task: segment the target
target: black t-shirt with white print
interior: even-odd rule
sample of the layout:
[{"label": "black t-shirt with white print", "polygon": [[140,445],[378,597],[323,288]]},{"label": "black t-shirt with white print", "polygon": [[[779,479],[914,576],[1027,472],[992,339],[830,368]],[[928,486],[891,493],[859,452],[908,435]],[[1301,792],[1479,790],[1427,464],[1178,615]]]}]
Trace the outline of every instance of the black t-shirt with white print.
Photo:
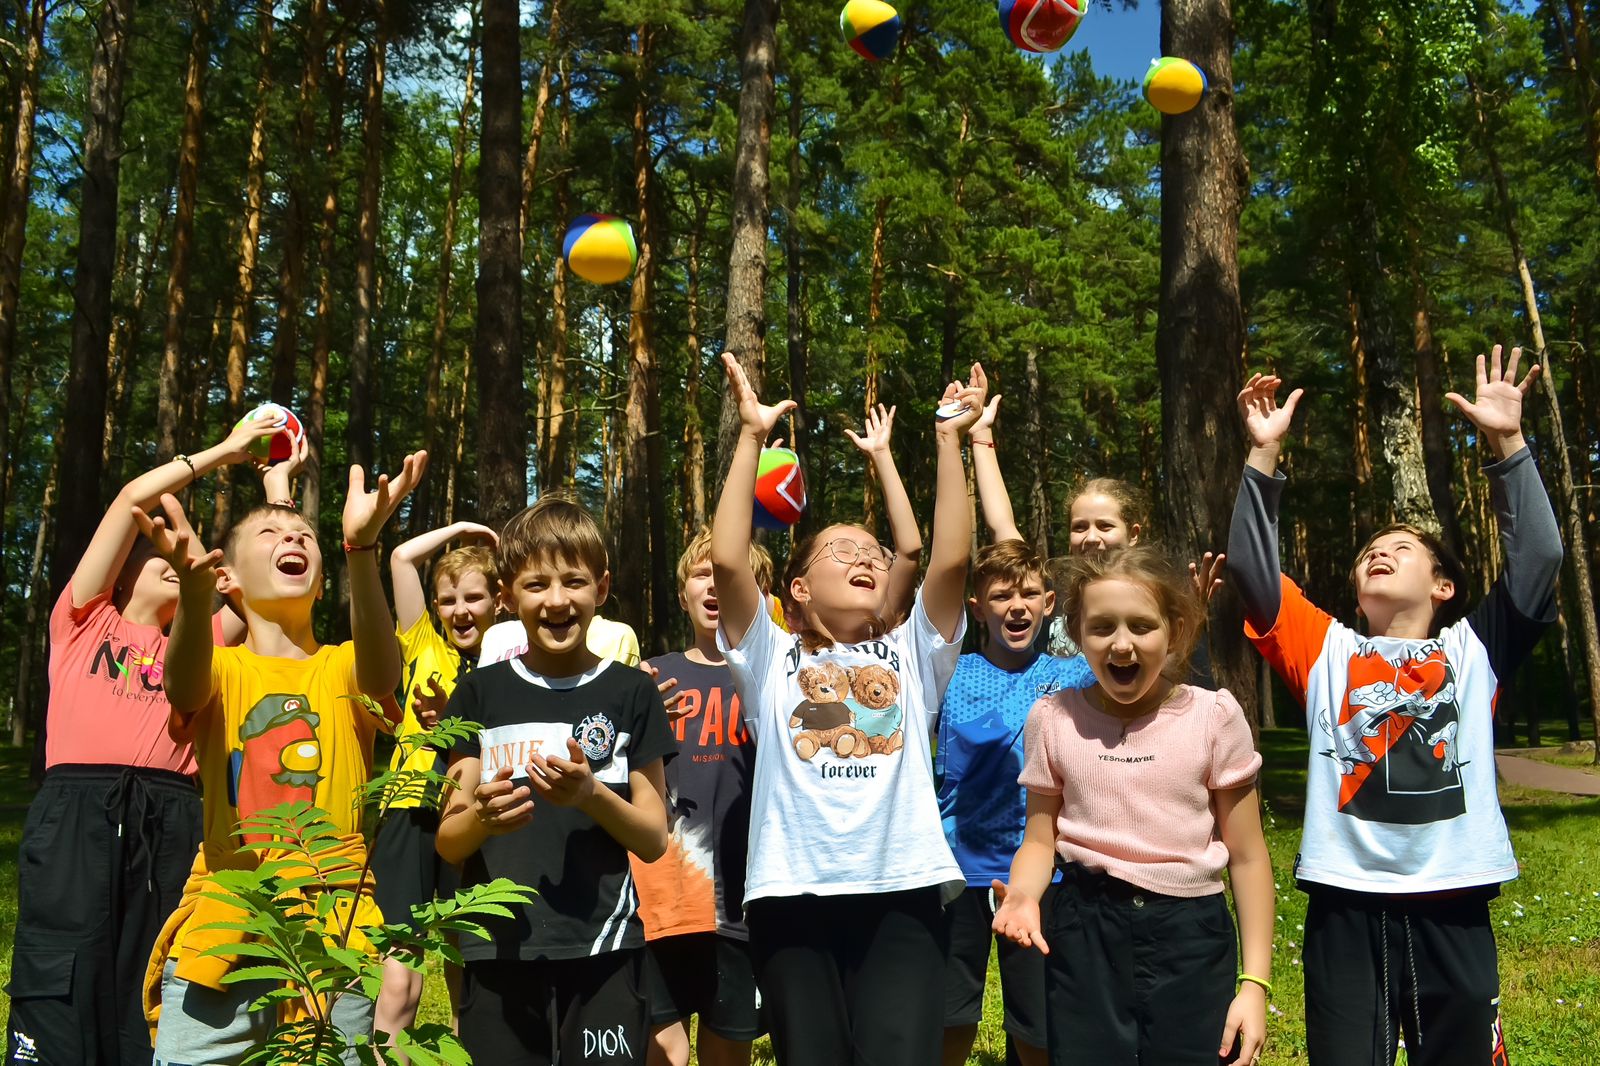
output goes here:
[{"label": "black t-shirt with white print", "polygon": [[[608,660],[577,678],[551,678],[531,672],[518,658],[479,668],[465,677],[453,692],[446,714],[483,724],[482,733],[457,745],[459,755],[481,759],[485,779],[507,764],[514,767],[513,782],[525,783],[531,754],[570,756],[565,742],[570,736],[580,743],[600,786],[629,799],[629,772],[677,751],[659,692],[646,673]],[[535,793],[532,822],[517,831],[491,836],[461,866],[466,887],[502,876],[538,891],[531,905],[513,907],[511,919],[485,919],[491,940],[464,935],[460,947],[464,959],[571,959],[639,946],[645,943],[627,851],[609,833],[581,811],[541,801]]]}]

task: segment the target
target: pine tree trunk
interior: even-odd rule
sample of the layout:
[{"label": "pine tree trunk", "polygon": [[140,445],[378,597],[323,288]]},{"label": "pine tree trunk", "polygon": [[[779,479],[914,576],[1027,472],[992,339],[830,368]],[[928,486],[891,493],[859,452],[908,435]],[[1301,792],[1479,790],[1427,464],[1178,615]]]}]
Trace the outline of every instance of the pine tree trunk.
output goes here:
[{"label": "pine tree trunk", "polygon": [[1025,375],[1027,387],[1026,432],[1033,461],[1030,465],[1029,506],[1029,537],[1041,559],[1050,559],[1050,526],[1046,490],[1048,455],[1043,414],[1045,401],[1043,383],[1039,369],[1037,348],[1030,344],[1025,351]]},{"label": "pine tree trunk", "polygon": [[[540,475],[541,491],[567,484],[573,465],[576,431],[575,410],[569,417],[566,398],[571,391],[567,356],[569,340],[567,313],[567,270],[564,258],[556,257],[553,273],[550,334],[539,383],[540,429],[541,434]],[[566,158],[570,145],[572,105],[566,60],[563,56],[560,75],[562,88],[558,140],[562,160]],[[567,171],[564,166],[555,177],[555,205],[558,218],[566,219],[570,213]]]},{"label": "pine tree trunk", "polygon": [[1381,451],[1390,477],[1390,519],[1408,523],[1437,534],[1442,530],[1429,491],[1422,441],[1415,369],[1402,356],[1385,287],[1388,271],[1381,254],[1376,206],[1362,188],[1349,208],[1351,232],[1350,286],[1355,295],[1357,319],[1366,350]]},{"label": "pine tree trunk", "polygon": [[318,243],[317,311],[314,328],[310,387],[303,421],[307,435],[308,457],[301,481],[301,510],[315,527],[320,517],[320,493],[324,460],[326,396],[334,316],[332,306],[334,240],[337,229],[339,182],[334,170],[341,151],[348,56],[347,39],[341,36],[334,47],[329,88],[329,120],[324,145],[324,193]]},{"label": "pine tree trunk", "polygon": [[1595,57],[1592,38],[1584,5],[1576,0],[1566,0],[1565,6],[1572,24],[1573,71],[1577,90],[1577,103],[1582,113],[1584,128],[1596,189],[1600,192],[1600,87],[1596,86]]},{"label": "pine tree trunk", "polygon": [[650,27],[642,26],[637,29],[634,74],[630,80],[635,91],[632,126],[638,260],[631,286],[627,343],[628,361],[622,440],[621,524],[613,529],[618,548],[615,563],[618,617],[640,631],[651,629],[650,604],[646,586],[646,557],[664,553],[665,545],[648,543],[652,529],[646,500],[658,494],[658,483],[651,479],[647,451],[652,431],[647,414],[656,393],[656,365],[652,332],[652,288],[655,269],[651,177],[652,165],[649,122],[648,79],[652,38]]},{"label": "pine tree trunk", "polygon": [[474,350],[478,393],[478,504],[483,521],[496,524],[523,508],[529,495],[526,474],[527,423],[521,340],[520,147],[521,104],[519,10],[516,0],[483,0],[483,95],[479,174],[480,231],[477,286],[477,332]]},{"label": "pine tree trunk", "polygon": [[[432,457],[441,438],[439,428],[441,381],[451,294],[453,260],[459,202],[462,189],[475,88],[476,48],[478,37],[478,12],[474,4],[465,66],[464,97],[458,114],[456,139],[453,146],[451,175],[442,228],[438,284],[426,382],[423,447]],[[418,486],[410,518],[410,535],[415,536],[432,526],[435,521],[432,484],[436,480],[424,477]]]},{"label": "pine tree trunk", "polygon": [[453,524],[457,519],[457,510],[459,475],[464,459],[469,421],[467,416],[473,365],[471,350],[463,352],[460,388],[454,406],[455,416],[452,421],[455,427],[455,436],[450,458],[445,515],[445,524]]},{"label": "pine tree trunk", "polygon": [[109,387],[102,439],[102,487],[107,489],[122,484],[122,459],[126,449],[115,448],[118,430],[124,419],[130,379],[138,380],[134,369],[139,350],[139,340],[144,324],[144,310],[156,280],[155,265],[170,214],[171,191],[168,187],[156,201],[154,225],[137,236],[142,248],[142,257],[135,271],[132,302],[127,314],[115,316],[108,346],[108,369]]},{"label": "pine tree trunk", "polygon": [[1357,300],[1353,292],[1347,291],[1348,321],[1350,332],[1349,348],[1353,370],[1354,404],[1352,433],[1356,484],[1357,488],[1352,503],[1352,535],[1355,543],[1364,543],[1377,528],[1373,508],[1374,501],[1373,474],[1370,439],[1370,408],[1366,350],[1361,335]]},{"label": "pine tree trunk", "polygon": [[[879,401],[879,369],[877,328],[882,312],[882,296],[885,268],[885,227],[888,199],[880,196],[875,205],[870,267],[869,298],[866,333],[865,382],[865,410],[870,415]],[[863,479],[864,491],[862,524],[868,530],[876,529],[877,490],[873,474],[870,469]]]},{"label": "pine tree trunk", "polygon": [[134,0],[106,0],[96,21],[88,86],[88,111],[84,137],[77,262],[74,274],[72,337],[64,407],[73,414],[63,427],[60,482],[91,489],[63,494],[50,567],[50,602],[54,602],[91,538],[103,511],[97,490],[101,473],[99,440],[105,421],[108,345],[111,323],[111,283],[117,231],[119,174],[127,55]]},{"label": "pine tree trunk", "polygon": [[682,541],[686,546],[707,522],[706,503],[704,436],[701,406],[701,379],[705,371],[700,330],[701,252],[710,204],[707,199],[697,199],[694,225],[690,237],[687,267],[687,322],[683,452],[684,457],[681,499],[683,503]]},{"label": "pine tree trunk", "polygon": [[[260,243],[266,132],[271,84],[271,49],[274,21],[270,0],[264,0],[257,14],[257,47],[259,62],[256,89],[256,107],[253,115],[246,171],[245,212],[239,240],[236,295],[230,312],[226,361],[227,406],[224,424],[231,427],[242,416],[247,375],[248,347],[254,298],[256,262]],[[229,528],[233,500],[232,465],[225,465],[217,470],[216,484],[217,490],[214,528],[220,531]]]},{"label": "pine tree trunk", "polygon": [[1412,288],[1413,354],[1419,403],[1421,442],[1426,482],[1444,543],[1461,559],[1464,546],[1454,497],[1450,437],[1442,398],[1445,390],[1441,382],[1438,356],[1429,308],[1429,293],[1419,260],[1419,235],[1414,228],[1408,234],[1409,270]]},{"label": "pine tree trunk", "polygon": [[[1600,737],[1600,701],[1593,697],[1600,692],[1600,621],[1597,617],[1587,531],[1581,507],[1556,386],[1550,365],[1535,286],[1524,250],[1509,187],[1495,147],[1495,139],[1488,128],[1481,93],[1469,77],[1468,84],[1476,100],[1480,145],[1490,166],[1502,212],[1504,227],[1519,280],[1525,312],[1532,336],[1534,350],[1543,369],[1538,383],[1547,401],[1547,412],[1554,440],[1551,448],[1557,460],[1557,478],[1562,514],[1566,528],[1565,555],[1574,581],[1592,714]],[[1600,745],[1596,745],[1596,760],[1600,763]]]},{"label": "pine tree trunk", "polygon": [[169,456],[181,450],[179,446],[181,406],[190,377],[183,362],[184,335],[202,138],[205,118],[203,84],[209,60],[211,0],[193,0],[191,35],[184,82],[184,113],[178,153],[176,186],[177,196],[166,298],[166,314],[160,371],[157,419],[157,455]]},{"label": "pine tree trunk", "polygon": [[[17,312],[32,169],[33,143],[44,32],[48,15],[47,0],[32,0],[28,16],[27,37],[23,45],[22,67],[17,73],[17,100],[0,224],[0,447],[8,446],[10,439],[10,416]],[[0,464],[0,556],[4,550],[4,519],[11,486],[6,464]]]},{"label": "pine tree trunk", "polygon": [[386,0],[375,0],[377,24],[368,51],[368,65],[363,110],[363,173],[361,178],[355,270],[355,319],[348,365],[350,394],[347,444],[350,464],[370,468],[374,460],[374,393],[372,336],[377,307],[376,261],[382,176],[384,128],[383,99],[389,25]]},{"label": "pine tree trunk", "polygon": [[[941,382],[955,381],[955,367],[957,355],[959,322],[961,315],[961,278],[952,254],[952,261],[945,273],[944,296],[945,301],[941,335]],[[965,169],[957,166],[952,200],[957,219],[962,217]],[[971,121],[971,110],[963,105],[958,135],[958,153],[965,145],[969,136]],[[952,239],[952,253],[955,243]],[[978,532],[975,525],[974,536]]]},{"label": "pine tree trunk", "polygon": [[[765,298],[767,271],[767,238],[770,215],[770,184],[769,163],[772,113],[774,107],[778,0],[746,0],[740,46],[740,91],[738,125],[733,161],[734,179],[731,207],[731,245],[727,284],[726,328],[724,350],[735,355],[758,395],[762,395],[765,378]],[[737,408],[724,388],[718,439],[718,472],[725,470],[730,460],[739,424]]]},{"label": "pine tree trunk", "polygon": [[[1167,0],[1162,9],[1161,54],[1186,56],[1203,68],[1212,87],[1195,111],[1162,120],[1161,169],[1161,275],[1156,349],[1162,401],[1164,492],[1162,496],[1163,526],[1176,559],[1193,559],[1224,544],[1234,504],[1235,477],[1218,474],[1240,470],[1245,454],[1233,402],[1241,383],[1245,337],[1239,286],[1237,243],[1241,201],[1246,183],[1245,163],[1234,125],[1232,55],[1233,24],[1230,0]],[[1214,679],[1238,697],[1252,723],[1258,722],[1257,670],[1242,637],[1242,605],[1226,588],[1213,602],[1211,625]],[[1192,387],[1200,379],[1208,383],[1204,390]]]},{"label": "pine tree trunk", "polygon": [[[530,133],[521,178],[521,201],[518,236],[520,248],[526,249],[526,232],[532,208],[532,200],[537,181],[543,132],[547,113],[551,82],[551,66],[555,56],[560,52],[562,0],[550,0],[548,12],[547,51],[545,59],[540,68],[534,108],[530,123]],[[557,219],[559,225],[566,225],[569,220],[563,217]]]},{"label": "pine tree trunk", "polygon": [[[796,450],[802,472],[811,470],[809,440],[811,417],[807,401],[808,383],[808,359],[802,236],[798,220],[802,183],[802,157],[800,146],[803,129],[803,94],[801,80],[791,72],[787,79],[789,103],[787,112],[788,144],[787,186],[785,196],[786,342],[789,367],[790,395],[797,405],[791,417],[792,431],[790,445]],[[800,524],[804,528],[806,518],[802,516]]]},{"label": "pine tree trunk", "polygon": [[25,590],[26,600],[23,625],[19,635],[16,664],[16,683],[12,707],[11,746],[20,747],[25,743],[27,726],[32,723],[39,730],[40,749],[42,748],[43,700],[37,706],[32,699],[32,672],[35,662],[42,657],[44,629],[41,619],[42,605],[46,595],[43,568],[45,552],[61,467],[60,447],[54,453],[39,512],[39,520]]}]

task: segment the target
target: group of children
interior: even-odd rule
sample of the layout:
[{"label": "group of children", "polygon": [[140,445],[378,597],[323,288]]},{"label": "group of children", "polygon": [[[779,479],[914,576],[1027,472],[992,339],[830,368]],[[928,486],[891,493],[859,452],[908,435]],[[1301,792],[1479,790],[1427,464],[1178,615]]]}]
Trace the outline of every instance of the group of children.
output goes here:
[{"label": "group of children", "polygon": [[[427,468],[420,453],[371,493],[353,469],[343,520],[352,641],[321,645],[310,621],[323,585],[323,550],[289,494],[301,457],[265,471],[265,496],[207,552],[172,494],[223,463],[244,461],[258,423],[130,482],[109,511],[52,617],[48,773],[23,835],[7,1063],[146,1062],[169,1064],[239,1063],[280,1017],[252,1005],[271,985],[223,980],[239,960],[217,955],[212,872],[256,861],[236,833],[241,817],[298,798],[331,812],[353,863],[365,855],[356,789],[369,776],[376,730],[416,732],[449,715],[482,724],[474,738],[410,756],[412,769],[440,764],[456,785],[442,801],[391,811],[371,848],[376,887],[357,918],[407,921],[415,904],[502,876],[537,892],[459,947],[465,964],[450,983],[461,1041],[477,1063],[688,1062],[695,1016],[699,1063],[744,1065],[764,1032],[783,1066],[963,1063],[972,1052],[992,944],[998,942],[1005,1031],[1020,1063],[1255,1063],[1266,1041],[1275,900],[1256,787],[1261,760],[1237,700],[1193,681],[1189,665],[1222,558],[1184,575],[1149,544],[1134,490],[1104,478],[1085,483],[1069,505],[1070,556],[1058,575],[1017,532],[993,448],[996,406],[979,366],[941,397],[935,502],[927,552],[891,457],[892,408],[852,435],[883,485],[893,548],[857,524],[830,524],[795,543],[776,591],[771,560],[751,535],[759,453],[791,403],[763,404],[732,357],[723,359],[741,428],[712,526],[689,543],[676,572],[692,646],[642,664],[631,629],[599,618],[611,581],[605,534],[578,503],[549,494],[496,530],[464,522],[410,539],[390,553],[395,614],[385,601],[375,553],[382,527]],[[1246,604],[1248,635],[1305,704],[1311,749],[1299,884],[1311,896],[1304,948],[1308,1052],[1314,1066],[1392,1064],[1402,1034],[1412,1066],[1505,1062],[1488,900],[1517,872],[1495,794],[1491,722],[1495,690],[1552,620],[1561,540],[1520,429],[1523,381],[1496,347],[1471,399],[1450,395],[1497,457],[1490,474],[1507,564],[1487,597],[1468,612],[1462,567],[1426,531],[1392,525],[1362,547],[1352,572],[1365,631],[1337,624],[1277,570],[1278,454],[1300,392],[1278,405],[1279,378],[1255,375],[1238,397],[1250,450],[1227,548],[1228,574]],[[347,994],[333,1020],[346,1034],[393,1033],[416,1018],[420,975],[391,960],[377,1002]],[[964,442],[993,541],[972,554]],[[433,564],[430,618],[422,565],[453,540],[470,540]],[[969,612],[981,629],[981,651],[961,655]],[[386,706],[386,723],[363,711],[359,694]]]}]

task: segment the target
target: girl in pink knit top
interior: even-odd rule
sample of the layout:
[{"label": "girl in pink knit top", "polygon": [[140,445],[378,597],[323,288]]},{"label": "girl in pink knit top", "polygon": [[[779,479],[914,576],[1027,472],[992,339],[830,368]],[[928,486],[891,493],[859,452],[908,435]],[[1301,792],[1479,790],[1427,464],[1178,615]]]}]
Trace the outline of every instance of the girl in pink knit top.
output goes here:
[{"label": "girl in pink knit top", "polygon": [[[995,931],[1047,955],[1047,1032],[1051,1062],[1254,1063],[1263,1048],[1274,914],[1274,886],[1255,786],[1260,762],[1241,708],[1232,695],[1179,683],[1203,615],[1193,586],[1150,547],[1073,558],[1062,593],[1072,637],[1080,645],[1098,683],[1089,689],[1060,691],[1036,703],[1025,728],[1025,767],[1020,780],[1028,791],[1026,831],[1011,868],[1009,887],[996,881]],[[1229,871],[1239,918],[1239,939],[1224,899],[1223,868]],[[1064,878],[1046,914],[1039,903],[1056,867]]]}]

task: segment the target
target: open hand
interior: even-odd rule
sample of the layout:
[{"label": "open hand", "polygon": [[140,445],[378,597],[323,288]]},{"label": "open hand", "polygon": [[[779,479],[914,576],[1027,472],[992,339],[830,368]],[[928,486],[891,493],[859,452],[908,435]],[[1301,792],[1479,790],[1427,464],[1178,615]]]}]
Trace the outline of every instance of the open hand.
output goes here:
[{"label": "open hand", "polygon": [[439,687],[439,674],[433,673],[426,681],[427,689],[420,683],[414,685],[411,694],[411,703],[414,716],[423,729],[432,729],[437,723],[448,702],[448,697]]},{"label": "open hand", "polygon": [[730,392],[736,402],[741,422],[744,428],[752,434],[758,434],[764,443],[782,417],[798,405],[792,400],[784,400],[774,405],[762,404],[751,386],[747,375],[732,353],[724,352],[722,358]]},{"label": "open hand", "polygon": [[304,469],[309,457],[309,438],[303,435],[293,440],[289,458],[278,463],[270,465],[256,458],[256,466],[262,477],[265,500],[269,502],[284,502],[293,503],[292,481]]},{"label": "open hand", "polygon": [[255,462],[259,458],[250,450],[261,438],[270,436],[285,425],[285,421],[277,416],[269,414],[240,424],[228,433],[219,446],[223,452],[223,462],[229,464],[251,461]]},{"label": "open hand", "polygon": [[526,825],[532,818],[533,804],[528,786],[513,786],[511,780],[513,768],[506,766],[496,771],[493,776],[481,782],[473,791],[473,810],[480,823],[487,832],[493,835],[509,832]]},{"label": "open hand", "polygon": [[405,457],[400,473],[391,480],[388,475],[380,475],[374,492],[367,492],[365,471],[360,465],[350,467],[348,491],[343,514],[343,533],[346,543],[365,547],[375,543],[383,527],[400,503],[416,486],[427,466],[427,452],[418,452]]},{"label": "open hand", "polygon": [[680,681],[675,677],[662,680],[659,669],[647,662],[642,662],[639,667],[650,676],[657,684],[658,693],[662,696],[665,709],[669,720],[681,713],[678,709],[678,705],[683,695],[681,692],[674,692]]},{"label": "open hand", "polygon": [[855,446],[870,457],[889,451],[896,408],[891,406],[887,408],[880,402],[875,411],[869,410],[865,419],[864,432],[859,435],[846,427],[845,432]]},{"label": "open hand", "polygon": [[992,884],[993,893],[998,904],[992,924],[993,931],[1024,947],[1035,946],[1045,955],[1049,955],[1049,948],[1041,934],[1041,915],[1038,901],[1019,893],[1010,893],[1003,882],[995,879]]},{"label": "open hand", "polygon": [[1523,349],[1519,346],[1512,348],[1509,362],[1502,371],[1502,346],[1497,344],[1492,348],[1492,363],[1486,368],[1485,355],[1479,354],[1476,360],[1476,391],[1474,401],[1469,402],[1458,393],[1450,392],[1446,396],[1480,431],[1498,458],[1503,459],[1524,447],[1520,422],[1525,396],[1542,372],[1542,365],[1536,360],[1522,381],[1517,384],[1516,373]]},{"label": "open hand", "polygon": [[1189,563],[1189,573],[1196,592],[1202,604],[1209,604],[1210,600],[1223,584],[1222,575],[1227,557],[1225,553],[1205,552],[1199,564],[1193,562]]},{"label": "open hand", "polygon": [[206,550],[197,537],[180,503],[174,495],[166,493],[159,498],[165,515],[153,518],[137,505],[132,508],[133,517],[141,532],[151,541],[158,555],[173,568],[181,584],[198,581],[214,586],[216,581],[215,567],[224,555],[220,549]]},{"label": "open hand", "polygon": [[541,797],[559,806],[579,807],[594,795],[596,784],[586,756],[575,738],[568,737],[567,744],[570,759],[554,755],[546,757],[534,753],[529,764],[530,780]]},{"label": "open hand", "polygon": [[1288,433],[1295,409],[1304,393],[1304,389],[1295,389],[1280,408],[1277,402],[1277,394],[1283,383],[1282,379],[1274,375],[1257,373],[1251,377],[1237,396],[1237,404],[1251,447],[1266,448],[1280,445]]}]

